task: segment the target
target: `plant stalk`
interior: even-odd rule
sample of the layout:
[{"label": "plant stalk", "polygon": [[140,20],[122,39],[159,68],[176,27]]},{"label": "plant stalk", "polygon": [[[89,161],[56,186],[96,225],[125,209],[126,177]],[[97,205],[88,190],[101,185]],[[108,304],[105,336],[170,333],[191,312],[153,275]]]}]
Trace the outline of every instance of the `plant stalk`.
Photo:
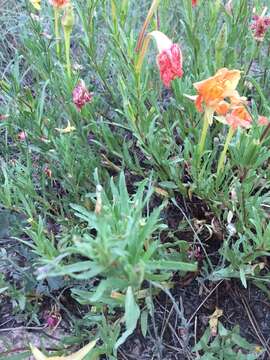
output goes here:
[{"label": "plant stalk", "polygon": [[225,158],[227,153],[228,147],[230,143],[235,132],[235,130],[231,127],[230,127],[224,146],[223,150],[220,156],[218,163],[217,171],[217,175],[221,174],[220,173],[224,168]]},{"label": "plant stalk", "polygon": [[59,11],[55,6],[54,9],[54,23],[55,31],[56,47],[56,52],[58,57],[60,57],[60,46],[59,41],[60,37],[59,26]]},{"label": "plant stalk", "polygon": [[67,74],[70,79],[71,77],[71,70],[70,53],[70,37],[71,33],[69,32],[64,32],[65,44],[65,50],[66,64]]},{"label": "plant stalk", "polygon": [[148,26],[154,14],[158,7],[159,3],[160,0],[153,0],[153,1],[147,15],[146,19],[140,32],[135,52],[139,52],[142,46],[145,33]]},{"label": "plant stalk", "polygon": [[213,112],[212,110],[206,109],[204,114],[203,123],[203,127],[199,144],[198,143],[199,161],[200,161],[204,151],[207,134],[209,126],[212,122],[213,116]]}]

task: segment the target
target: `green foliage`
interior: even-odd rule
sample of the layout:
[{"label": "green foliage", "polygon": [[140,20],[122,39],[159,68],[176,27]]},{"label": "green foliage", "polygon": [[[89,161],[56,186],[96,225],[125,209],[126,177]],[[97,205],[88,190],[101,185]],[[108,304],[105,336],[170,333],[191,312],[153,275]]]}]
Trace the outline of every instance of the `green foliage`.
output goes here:
[{"label": "green foliage", "polygon": [[[237,278],[246,288],[250,279],[263,287],[269,283],[269,274],[266,262],[270,250],[269,237],[270,176],[269,167],[269,125],[260,126],[259,115],[270,116],[270,107],[267,95],[270,91],[269,30],[261,42],[256,40],[250,27],[254,8],[257,14],[262,14],[263,6],[259,0],[234,0],[231,11],[221,0],[200,0],[193,8],[190,0],[160,1],[158,10],[150,20],[146,32],[160,30],[176,43],[180,43],[183,56],[184,77],[172,81],[171,89],[164,88],[156,64],[157,46],[151,41],[139,73],[136,66],[141,54],[136,49],[138,36],[149,7],[149,1],[107,1],[73,0],[75,22],[71,34],[71,71],[67,72],[63,28],[57,40],[54,31],[53,9],[50,3],[43,0],[40,13],[27,1],[6,2],[0,17],[3,28],[0,37],[0,165],[0,204],[9,215],[0,214],[0,237],[10,238],[10,228],[16,231],[13,239],[27,254],[25,262],[33,272],[27,282],[21,271],[16,268],[20,280],[18,286],[1,277],[0,293],[13,300],[14,308],[27,312],[39,307],[28,305],[26,288],[32,291],[41,285],[45,294],[68,287],[73,297],[90,311],[80,319],[72,320],[77,341],[85,340],[88,328],[95,328],[104,344],[95,350],[97,355],[104,354],[109,357],[140,325],[143,335],[147,334],[153,287],[157,293],[170,285],[174,274],[181,277],[190,272],[200,272],[204,281]],[[237,90],[250,101],[245,104],[253,120],[250,129],[238,127],[231,138],[227,119],[214,114],[212,125],[208,127],[190,97],[196,93],[193,84],[213,76],[222,67],[241,70],[241,78]],[[236,331],[227,331],[220,323],[219,336],[210,343],[208,330],[197,346],[205,359],[231,358],[236,355],[242,356],[238,348],[249,350]],[[73,103],[73,90],[82,78],[94,98],[79,111]],[[211,234],[216,233],[216,222],[220,225],[222,241],[217,245],[218,261],[212,264],[211,247],[204,237],[205,228]],[[171,207],[182,212],[180,225],[171,226]],[[1,257],[3,264],[11,264],[12,258],[4,248]],[[183,241],[181,229],[191,228],[194,235]],[[198,265],[193,253],[198,245],[203,252]],[[200,147],[202,133],[206,135],[204,149]],[[222,153],[224,157],[220,172],[218,166]],[[198,202],[202,214],[196,219]],[[196,227],[197,222],[204,225]]]},{"label": "green foliage", "polygon": [[254,360],[258,358],[262,355],[261,349],[257,352],[256,346],[252,345],[239,334],[239,327],[235,327],[234,329],[230,330],[226,329],[219,321],[218,328],[218,334],[215,338],[211,337],[211,333],[210,328],[207,328],[205,332],[199,341],[192,350],[195,352],[200,352],[201,354],[200,359],[207,360],[228,360],[232,359],[247,360]]}]

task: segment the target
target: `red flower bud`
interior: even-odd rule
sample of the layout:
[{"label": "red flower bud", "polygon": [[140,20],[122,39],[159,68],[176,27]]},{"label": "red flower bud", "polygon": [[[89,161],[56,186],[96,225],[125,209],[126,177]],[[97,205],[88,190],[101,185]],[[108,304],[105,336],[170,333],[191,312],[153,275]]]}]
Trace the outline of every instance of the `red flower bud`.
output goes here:
[{"label": "red flower bud", "polygon": [[166,87],[170,87],[171,83],[171,81],[175,79],[176,78],[180,78],[183,76],[182,63],[182,54],[180,48],[178,44],[172,44],[170,48],[166,50],[163,50],[157,57],[157,62],[159,67],[161,79]]},{"label": "red flower bud", "polygon": [[74,89],[72,94],[73,98],[73,102],[76,107],[77,107],[78,111],[81,111],[82,107],[86,104],[92,100],[92,95],[87,89],[83,80],[80,80]]}]

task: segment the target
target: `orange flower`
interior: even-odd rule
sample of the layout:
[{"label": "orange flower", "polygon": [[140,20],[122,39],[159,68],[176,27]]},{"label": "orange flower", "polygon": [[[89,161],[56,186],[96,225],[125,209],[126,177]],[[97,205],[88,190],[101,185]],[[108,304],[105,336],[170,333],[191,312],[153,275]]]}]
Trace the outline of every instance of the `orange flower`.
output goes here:
[{"label": "orange flower", "polygon": [[203,112],[203,104],[208,108],[212,109],[214,112],[219,107],[221,102],[223,102],[225,98],[235,97],[235,90],[237,86],[240,79],[240,70],[228,70],[227,68],[223,68],[218,70],[214,76],[200,82],[195,83],[194,86],[198,93],[195,103],[196,107],[199,112]]},{"label": "orange flower", "polygon": [[216,113],[221,116],[225,116],[228,112],[230,108],[230,104],[224,100],[219,103],[218,104],[215,109]]},{"label": "orange flower", "polygon": [[251,126],[252,118],[248,111],[247,110],[244,106],[240,105],[240,106],[235,107],[233,111],[228,115],[227,114],[226,119],[227,123],[231,126],[233,130],[237,130],[238,127],[248,128]]},{"label": "orange flower", "polygon": [[245,97],[240,96],[240,95],[237,90],[233,91],[232,96],[229,97],[231,105],[233,106],[242,105],[247,105],[247,98]]},{"label": "orange flower", "polygon": [[70,1],[68,0],[49,0],[49,1],[53,7],[61,9],[59,8],[61,8],[65,7]]}]

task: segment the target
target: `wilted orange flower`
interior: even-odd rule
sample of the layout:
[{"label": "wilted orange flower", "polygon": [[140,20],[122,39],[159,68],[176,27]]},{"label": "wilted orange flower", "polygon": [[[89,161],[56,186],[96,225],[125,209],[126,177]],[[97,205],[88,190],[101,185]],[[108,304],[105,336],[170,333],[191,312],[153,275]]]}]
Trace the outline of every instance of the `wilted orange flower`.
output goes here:
[{"label": "wilted orange flower", "polygon": [[62,8],[66,6],[70,1],[68,0],[49,0],[50,3],[52,3],[50,4],[56,8]]},{"label": "wilted orange flower", "polygon": [[226,116],[226,120],[228,124],[232,127],[233,130],[235,130],[239,127],[248,128],[251,126],[252,121],[252,117],[244,106],[237,106],[230,114]]},{"label": "wilted orange flower", "polygon": [[225,98],[232,98],[236,97],[236,88],[240,79],[240,70],[228,70],[227,68],[223,68],[218,70],[214,76],[200,82],[195,83],[194,86],[198,93],[195,103],[196,107],[199,112],[203,112],[203,103],[206,107],[216,111],[219,107],[220,103],[225,104],[221,102],[223,102]]}]

